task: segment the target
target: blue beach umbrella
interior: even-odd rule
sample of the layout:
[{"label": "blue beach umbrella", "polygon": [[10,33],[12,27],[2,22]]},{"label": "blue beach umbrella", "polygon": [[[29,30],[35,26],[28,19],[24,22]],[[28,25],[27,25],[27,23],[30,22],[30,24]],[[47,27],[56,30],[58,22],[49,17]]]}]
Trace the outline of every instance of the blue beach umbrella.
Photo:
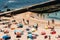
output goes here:
[{"label": "blue beach umbrella", "polygon": [[20,23],[16,25],[19,27],[22,28],[23,26],[24,25]]},{"label": "blue beach umbrella", "polygon": [[5,35],[1,37],[5,40],[7,40],[11,38],[11,37],[7,35]]},{"label": "blue beach umbrella", "polygon": [[28,38],[31,38],[32,40],[32,37],[33,39],[32,34],[28,34]]}]

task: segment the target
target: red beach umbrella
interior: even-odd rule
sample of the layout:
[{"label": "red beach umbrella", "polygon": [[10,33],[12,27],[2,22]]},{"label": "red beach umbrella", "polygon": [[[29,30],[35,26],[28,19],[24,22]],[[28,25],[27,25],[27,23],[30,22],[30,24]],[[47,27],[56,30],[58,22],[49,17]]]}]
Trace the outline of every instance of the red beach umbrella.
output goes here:
[{"label": "red beach umbrella", "polygon": [[56,31],[52,31],[51,34],[56,34]]}]

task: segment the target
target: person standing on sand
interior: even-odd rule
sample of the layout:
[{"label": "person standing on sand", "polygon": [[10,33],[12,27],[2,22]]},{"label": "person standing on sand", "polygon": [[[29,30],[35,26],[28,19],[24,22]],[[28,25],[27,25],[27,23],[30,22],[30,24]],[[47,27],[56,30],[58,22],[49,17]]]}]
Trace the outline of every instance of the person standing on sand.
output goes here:
[{"label": "person standing on sand", "polygon": [[49,12],[48,15],[46,16],[49,16]]},{"label": "person standing on sand", "polygon": [[43,18],[45,18],[45,15],[43,15]]},{"label": "person standing on sand", "polygon": [[48,20],[48,25],[50,25],[50,22]]},{"label": "person standing on sand", "polygon": [[1,22],[1,18],[0,16],[0,20]]},{"label": "person standing on sand", "polygon": [[55,22],[53,18],[52,20],[52,24],[56,23]]},{"label": "person standing on sand", "polygon": [[28,24],[29,24],[29,20],[26,20]]},{"label": "person standing on sand", "polygon": [[24,24],[26,25],[25,19],[24,18],[22,19]]},{"label": "person standing on sand", "polygon": [[10,22],[8,25],[8,28],[10,28],[12,24]]},{"label": "person standing on sand", "polygon": [[23,23],[25,21],[23,17]]}]

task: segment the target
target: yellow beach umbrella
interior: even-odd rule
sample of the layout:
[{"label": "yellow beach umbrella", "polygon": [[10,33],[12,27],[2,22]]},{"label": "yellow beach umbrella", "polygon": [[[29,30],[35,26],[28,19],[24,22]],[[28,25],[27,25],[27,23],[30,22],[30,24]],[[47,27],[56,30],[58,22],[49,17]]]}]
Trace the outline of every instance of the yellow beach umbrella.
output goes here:
[{"label": "yellow beach umbrella", "polygon": [[48,29],[48,26],[45,26],[45,29]]}]

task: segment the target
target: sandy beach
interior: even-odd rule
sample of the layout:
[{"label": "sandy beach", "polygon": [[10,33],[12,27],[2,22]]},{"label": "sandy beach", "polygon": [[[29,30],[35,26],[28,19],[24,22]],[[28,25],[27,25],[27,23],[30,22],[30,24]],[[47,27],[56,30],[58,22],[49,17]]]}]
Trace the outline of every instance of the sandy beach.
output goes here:
[{"label": "sandy beach", "polygon": [[[50,35],[51,37],[51,39],[50,40],[59,40],[56,38],[59,34],[60,36],[60,30],[59,32],[60,28],[60,21],[56,21],[56,19],[54,24],[53,25],[50,19],[50,25],[49,26],[53,27],[54,26],[56,33],[57,34],[50,34],[51,31],[51,29],[45,29],[45,26],[49,25],[48,24],[48,19],[44,19],[40,17],[42,16],[37,17],[39,16],[36,16],[36,13],[30,12],[25,12],[20,14],[15,15],[12,17],[1,17],[1,19],[5,19],[3,18],[8,19],[10,20],[8,21],[12,24],[10,28],[5,28],[3,27],[7,26],[7,24],[5,25],[0,24],[0,29],[4,29],[2,30],[6,29],[4,30],[9,30],[9,33],[6,34],[9,34],[11,37],[12,38],[8,40],[19,40],[17,39],[24,40],[28,40],[27,35],[28,37],[28,34],[26,30],[27,27],[28,29],[28,27],[33,25],[37,23],[38,24],[38,28],[35,32],[31,32],[34,34],[38,34],[37,38],[36,39],[32,39],[35,40],[49,40],[49,38],[45,39],[44,39],[44,35],[41,35],[41,32],[44,31],[47,33],[45,34],[49,36]],[[23,30],[24,31],[22,36],[20,37],[22,38],[16,38],[16,35],[14,34],[14,30]],[[20,23],[19,22],[23,24],[23,28],[17,28],[17,25],[12,22],[12,20],[16,20],[16,23]],[[29,20],[29,24],[26,25],[23,21],[23,19],[28,20]],[[0,32],[0,36],[1,38],[4,34],[4,32]],[[35,15],[34,19],[33,17],[30,16],[33,15],[31,16]],[[13,30],[11,28],[15,28]],[[36,17],[36,18],[35,19],[35,17]],[[26,22],[26,21],[25,20],[25,22]],[[1,23],[1,22],[0,21],[0,23]],[[30,28],[30,30],[31,30],[31,29]]]}]

